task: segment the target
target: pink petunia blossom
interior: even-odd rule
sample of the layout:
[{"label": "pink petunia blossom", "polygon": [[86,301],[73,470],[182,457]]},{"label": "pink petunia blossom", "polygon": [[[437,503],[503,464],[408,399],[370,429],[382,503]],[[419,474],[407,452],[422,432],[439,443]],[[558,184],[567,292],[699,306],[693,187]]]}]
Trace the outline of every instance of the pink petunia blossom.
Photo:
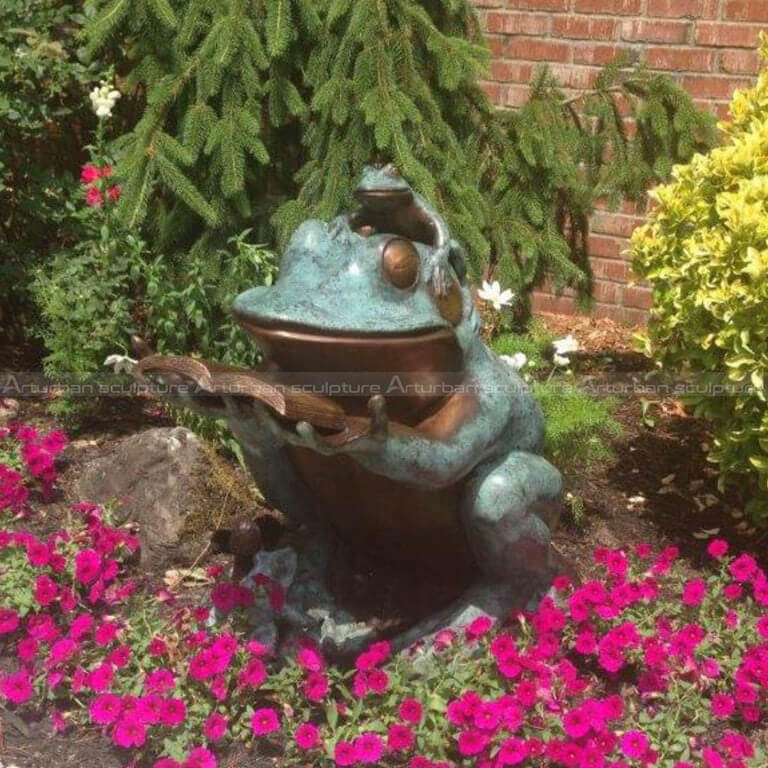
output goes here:
[{"label": "pink petunia blossom", "polygon": [[203,747],[196,747],[191,750],[181,768],[217,768],[217,761],[215,755],[209,750]]},{"label": "pink petunia blossom", "polygon": [[19,614],[15,611],[10,609],[0,609],[0,635],[12,633],[18,629],[20,622]]},{"label": "pink petunia blossom", "polygon": [[122,709],[122,701],[120,697],[114,694],[102,694],[91,701],[88,708],[90,718],[92,722],[100,725],[107,725],[115,722],[118,718]]},{"label": "pink petunia blossom", "polygon": [[170,727],[174,727],[180,725],[186,720],[187,712],[186,705],[183,699],[177,698],[170,698],[162,700],[160,707],[160,718],[162,723]]},{"label": "pink petunia blossom", "polygon": [[735,702],[732,696],[721,694],[717,694],[712,697],[710,705],[711,712],[716,717],[723,719],[730,717],[733,713],[735,709]]},{"label": "pink petunia blossom", "polygon": [[379,761],[383,754],[384,749],[382,740],[377,734],[370,732],[366,732],[361,734],[354,739],[353,746],[358,761],[364,764],[373,764]]},{"label": "pink petunia blossom", "polygon": [[303,722],[297,729],[295,733],[295,741],[298,747],[303,750],[309,750],[319,746],[320,740],[318,727],[313,724],[308,722]]},{"label": "pink petunia blossom", "polygon": [[488,616],[480,616],[476,618],[466,627],[465,632],[467,639],[472,640],[476,640],[488,633],[491,629],[493,625],[493,619]]},{"label": "pink petunia blossom", "polygon": [[697,606],[701,604],[707,592],[706,582],[701,579],[695,579],[687,582],[684,587],[682,596],[683,604],[690,606]]},{"label": "pink petunia blossom", "polygon": [[458,739],[458,748],[459,754],[463,757],[467,757],[477,755],[485,749],[488,743],[487,737],[480,731],[476,729],[471,729],[460,732]]},{"label": "pink petunia blossom", "polygon": [[76,580],[84,584],[89,584],[95,580],[100,572],[101,564],[101,558],[95,550],[91,549],[84,549],[77,553],[75,557],[75,576]]},{"label": "pink petunia blossom", "polygon": [[642,758],[649,748],[649,743],[647,737],[642,731],[632,730],[624,734],[621,738],[620,744],[622,752],[631,759],[638,760]]},{"label": "pink petunia blossom", "polygon": [[398,709],[398,714],[401,720],[408,723],[415,724],[419,724],[423,717],[423,706],[420,701],[414,698],[406,698],[401,703]]},{"label": "pink petunia blossom", "polygon": [[124,748],[137,747],[142,747],[146,740],[146,726],[131,717],[124,717],[116,724],[112,734],[113,741],[116,745]]},{"label": "pink petunia blossom", "polygon": [[20,704],[25,702],[32,698],[34,691],[28,674],[22,670],[18,672],[6,675],[0,681],[0,694],[9,701],[15,704]]},{"label": "pink petunia blossom", "polygon": [[407,751],[412,749],[415,739],[413,732],[408,726],[401,724],[393,724],[389,726],[387,738],[387,744],[389,748],[394,751]]},{"label": "pink petunia blossom", "polygon": [[251,728],[254,734],[258,736],[268,735],[280,729],[280,722],[278,714],[276,710],[272,708],[261,708],[254,711],[251,720]]},{"label": "pink petunia blossom", "polygon": [[727,542],[721,539],[713,539],[708,543],[707,551],[709,555],[716,559],[721,559],[726,555],[729,549],[729,546]]},{"label": "pink petunia blossom", "polygon": [[336,765],[344,767],[353,765],[358,761],[357,752],[353,744],[347,741],[341,740],[335,745],[334,752],[334,760]]},{"label": "pink petunia blossom", "polygon": [[300,666],[307,671],[312,672],[320,672],[324,666],[324,661],[322,656],[315,648],[308,647],[300,649],[297,655],[297,661]]},{"label": "pink petunia blossom", "polygon": [[207,740],[212,741],[217,741],[224,737],[227,730],[228,721],[225,716],[217,712],[213,712],[205,719],[203,727],[203,732]]}]

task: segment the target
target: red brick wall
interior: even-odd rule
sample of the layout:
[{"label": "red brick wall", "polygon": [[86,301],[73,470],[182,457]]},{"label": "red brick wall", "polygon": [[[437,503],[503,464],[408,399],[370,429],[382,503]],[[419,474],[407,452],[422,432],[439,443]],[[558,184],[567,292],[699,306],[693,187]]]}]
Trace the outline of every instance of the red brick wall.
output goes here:
[{"label": "red brick wall", "polygon": [[[600,67],[621,51],[636,52],[650,67],[667,72],[682,84],[700,105],[725,118],[733,90],[752,84],[759,62],[756,47],[760,30],[768,27],[768,0],[474,0],[494,56],[489,79],[484,85],[491,98],[501,106],[516,107],[527,100],[528,85],[538,65],[548,64],[566,90],[589,89]],[[642,214],[626,204],[618,213],[599,211],[592,221],[592,261],[595,278],[595,314],[632,324],[644,322],[650,301],[648,288],[627,284],[630,277],[625,251],[629,234],[642,219]],[[538,311],[573,312],[576,306],[571,296],[556,297],[544,290],[535,296],[534,305]]]}]

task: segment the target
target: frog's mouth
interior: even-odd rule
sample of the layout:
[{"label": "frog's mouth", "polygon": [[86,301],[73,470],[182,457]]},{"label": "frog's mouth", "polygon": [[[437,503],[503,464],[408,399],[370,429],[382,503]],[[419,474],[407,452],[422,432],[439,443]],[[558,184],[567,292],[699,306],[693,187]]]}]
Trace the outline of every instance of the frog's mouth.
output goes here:
[{"label": "frog's mouth", "polygon": [[462,367],[462,352],[453,330],[445,327],[432,327],[412,331],[392,333],[358,333],[342,331],[329,331],[292,323],[271,323],[236,312],[237,320],[258,343],[266,359],[283,371],[308,372],[337,372],[406,373],[431,375],[438,372],[459,372]]},{"label": "frog's mouth", "polygon": [[407,187],[391,187],[389,188],[367,189],[359,188],[354,191],[354,195],[357,201],[372,211],[385,212],[407,206],[413,201],[413,193],[411,189]]}]

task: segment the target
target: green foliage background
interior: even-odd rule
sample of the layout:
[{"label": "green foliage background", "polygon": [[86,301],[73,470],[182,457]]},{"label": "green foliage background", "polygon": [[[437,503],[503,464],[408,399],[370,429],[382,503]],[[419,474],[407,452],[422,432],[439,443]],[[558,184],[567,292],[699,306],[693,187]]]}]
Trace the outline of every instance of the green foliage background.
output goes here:
[{"label": "green foliage background", "polygon": [[[675,170],[672,182],[653,193],[658,203],[649,224],[633,236],[634,271],[652,283],[654,303],[644,349],[664,367],[690,374],[702,393],[687,399],[698,415],[711,420],[714,428],[714,445],[709,458],[721,468],[721,487],[740,486],[752,496],[747,510],[759,523],[768,524],[768,409],[766,387],[768,368],[768,282],[768,87],[768,71],[764,68],[755,87],[735,95],[731,108],[732,122],[724,126],[726,145]],[[763,58],[768,63],[768,39],[763,39]]]},{"label": "green foliage background", "polygon": [[[394,162],[407,179],[445,214],[455,235],[468,247],[474,277],[497,277],[518,294],[517,315],[525,320],[529,293],[548,274],[558,286],[573,285],[588,298],[587,222],[597,200],[636,194],[713,140],[712,123],[671,80],[624,60],[607,67],[590,93],[568,99],[545,70],[537,76],[530,103],[518,111],[497,111],[478,84],[489,58],[470,0],[9,0],[0,11],[0,124],[11,139],[0,147],[4,239],[11,256],[2,262],[3,289],[15,301],[33,291],[37,315],[22,322],[37,327],[48,349],[47,372],[95,374],[107,354],[126,349],[130,333],[142,334],[158,351],[194,353],[248,366],[256,351],[229,319],[229,303],[241,289],[272,278],[275,261],[263,246],[279,246],[306,216],[329,218],[352,205],[351,192],[363,164]],[[115,165],[123,193],[114,212],[86,210],[76,179],[80,164],[88,159]],[[86,94],[105,75],[124,93],[115,115],[96,133]],[[634,117],[639,130],[629,136],[624,117]]]}]

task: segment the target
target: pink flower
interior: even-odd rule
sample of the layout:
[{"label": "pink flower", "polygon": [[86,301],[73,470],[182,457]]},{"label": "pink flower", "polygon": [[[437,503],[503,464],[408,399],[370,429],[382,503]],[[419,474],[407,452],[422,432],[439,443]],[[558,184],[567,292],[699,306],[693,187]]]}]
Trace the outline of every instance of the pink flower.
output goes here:
[{"label": "pink flower", "polygon": [[401,703],[399,707],[398,712],[400,719],[407,723],[418,724],[421,722],[423,715],[423,707],[420,701],[414,698],[406,698]]},{"label": "pink flower", "polygon": [[729,572],[736,582],[744,582],[748,581],[754,576],[757,571],[757,564],[753,557],[745,553],[736,558],[728,567]]},{"label": "pink flower", "polygon": [[620,743],[622,752],[631,759],[640,760],[645,754],[650,746],[647,738],[643,732],[635,730],[631,730],[623,735]]},{"label": "pink flower", "polygon": [[20,704],[26,702],[33,696],[33,689],[28,674],[22,671],[11,674],[5,676],[0,683],[0,694],[10,701],[15,704]]},{"label": "pink flower", "polygon": [[50,547],[46,544],[35,539],[31,539],[26,545],[27,558],[30,564],[35,567],[43,567],[48,564],[51,554]]},{"label": "pink flower", "polygon": [[406,751],[412,749],[414,742],[414,735],[411,729],[407,726],[400,724],[391,724],[388,730],[387,743],[389,748],[394,751]]},{"label": "pink flower", "polygon": [[0,609],[0,635],[13,633],[18,628],[20,621],[19,615],[16,611],[9,609]]},{"label": "pink flower", "polygon": [[175,687],[175,681],[173,673],[168,669],[162,668],[147,674],[144,683],[144,689],[150,693],[162,693],[171,690]]},{"label": "pink flower", "polygon": [[120,697],[113,694],[103,694],[93,699],[89,705],[89,714],[92,722],[100,725],[106,725],[115,722],[120,715],[122,704]]},{"label": "pink flower", "polygon": [[309,750],[319,746],[319,730],[313,723],[305,722],[298,727],[295,733],[295,740],[298,747],[303,750]]},{"label": "pink flower", "polygon": [[717,694],[712,698],[710,707],[712,714],[716,717],[724,719],[730,717],[733,713],[735,709],[735,702],[733,697],[723,694]]},{"label": "pink flower", "polygon": [[88,683],[93,690],[98,692],[106,690],[111,684],[113,679],[114,673],[113,667],[107,663],[102,663],[91,672],[88,677]]},{"label": "pink flower", "polygon": [[210,741],[217,741],[225,735],[228,723],[227,718],[223,715],[217,712],[213,712],[205,719],[203,727],[203,732],[206,738]]},{"label": "pink flower", "polygon": [[87,205],[91,207],[101,207],[103,203],[103,196],[101,191],[95,185],[88,188],[85,199]]},{"label": "pink flower", "polygon": [[324,663],[322,655],[315,649],[310,647],[306,647],[301,649],[297,655],[297,663],[304,669],[311,672],[318,672],[323,669]]},{"label": "pink flower", "polygon": [[51,725],[54,733],[59,733],[63,732],[67,729],[68,725],[67,721],[59,711],[54,709],[51,713],[50,716]]},{"label": "pink flower", "polygon": [[183,768],[217,768],[217,760],[212,752],[202,747],[197,747],[191,750],[183,764]]},{"label": "pink flower", "polygon": [[164,757],[157,760],[152,764],[152,768],[181,768],[181,764],[177,761],[169,757]]},{"label": "pink flower", "polygon": [[382,757],[383,751],[383,744],[381,739],[376,733],[366,732],[356,737],[353,743],[353,748],[355,749],[357,760],[365,764],[372,764],[377,762]]},{"label": "pink flower", "polygon": [[478,639],[489,632],[493,625],[493,620],[488,616],[479,616],[468,625],[465,630],[466,637],[471,640],[475,640]]},{"label": "pink flower", "polygon": [[167,650],[167,646],[164,640],[158,637],[154,637],[150,642],[148,646],[147,651],[151,656],[161,656],[165,654]]},{"label": "pink flower", "polygon": [[351,742],[341,740],[335,745],[334,752],[334,760],[337,766],[349,766],[355,764],[357,761],[357,751]]},{"label": "pink flower", "polygon": [[695,579],[687,582],[684,586],[682,600],[683,598],[683,603],[689,606],[698,606],[703,600],[707,591],[706,583],[701,579]]},{"label": "pink flower", "polygon": [[89,185],[100,179],[100,169],[96,166],[92,164],[86,164],[81,168],[80,181],[84,184]]},{"label": "pink flower", "polygon": [[561,574],[556,577],[553,581],[553,588],[558,592],[565,592],[569,588],[571,584],[571,580],[569,576],[565,574]]},{"label": "pink flower", "polygon": [[466,757],[476,755],[483,751],[487,745],[487,737],[480,731],[475,729],[471,729],[460,732],[458,740],[458,749],[461,756]]},{"label": "pink flower", "polygon": [[720,559],[725,556],[728,551],[729,547],[728,543],[721,539],[713,539],[708,543],[707,551],[713,558]]},{"label": "pink flower", "polygon": [[75,555],[75,576],[76,580],[84,584],[88,584],[94,581],[100,572],[101,562],[101,558],[95,550],[91,549],[84,549]]},{"label": "pink flower", "polygon": [[[517,738],[509,738],[502,745],[497,756],[497,765],[502,766],[517,765],[525,761],[529,755],[529,749],[527,743]],[[582,759],[581,768],[591,768],[593,767]]]},{"label": "pink flower", "polygon": [[179,698],[170,698],[161,701],[159,709],[160,719],[163,724],[172,727],[182,724],[186,719],[187,712],[185,702]]},{"label": "pink flower", "polygon": [[381,695],[387,691],[389,684],[389,676],[384,670],[378,669],[372,669],[367,673],[366,680],[368,688],[374,693],[378,695]]},{"label": "pink flower", "polygon": [[238,677],[238,683],[242,686],[249,686],[257,689],[267,678],[267,673],[265,664],[257,656],[248,661]]},{"label": "pink flower", "polygon": [[380,641],[369,646],[368,652],[374,660],[374,664],[381,664],[387,661],[391,655],[391,644],[387,641]]},{"label": "pink flower", "polygon": [[108,199],[113,203],[117,202],[120,198],[121,194],[121,185],[115,185],[108,188]]},{"label": "pink flower", "polygon": [[322,701],[325,697],[329,689],[329,683],[325,675],[320,672],[310,672],[302,686],[302,690],[307,699],[316,702]]},{"label": "pink flower", "polygon": [[107,646],[113,642],[119,630],[120,626],[117,622],[109,621],[103,621],[97,628],[94,634],[94,639],[97,645],[103,647]]},{"label": "pink flower", "polygon": [[125,717],[118,722],[114,729],[112,736],[113,742],[117,745],[125,748],[136,747],[140,747],[146,742],[146,726],[145,726],[132,717]]},{"label": "pink flower", "polygon": [[703,763],[706,768],[724,768],[725,762],[720,754],[712,747],[704,747],[702,750],[702,759]]},{"label": "pink flower", "polygon": [[258,736],[264,736],[279,730],[280,726],[279,716],[275,709],[271,708],[260,708],[253,713],[251,720],[251,727],[254,734]]},{"label": "pink flower", "polygon": [[28,662],[32,661],[36,656],[39,649],[39,645],[38,641],[31,637],[25,637],[17,643],[16,652],[19,659]]},{"label": "pink flower", "polygon": [[563,727],[566,733],[570,738],[577,739],[587,735],[591,729],[592,720],[586,714],[583,709],[574,709],[567,713],[563,718]]}]

